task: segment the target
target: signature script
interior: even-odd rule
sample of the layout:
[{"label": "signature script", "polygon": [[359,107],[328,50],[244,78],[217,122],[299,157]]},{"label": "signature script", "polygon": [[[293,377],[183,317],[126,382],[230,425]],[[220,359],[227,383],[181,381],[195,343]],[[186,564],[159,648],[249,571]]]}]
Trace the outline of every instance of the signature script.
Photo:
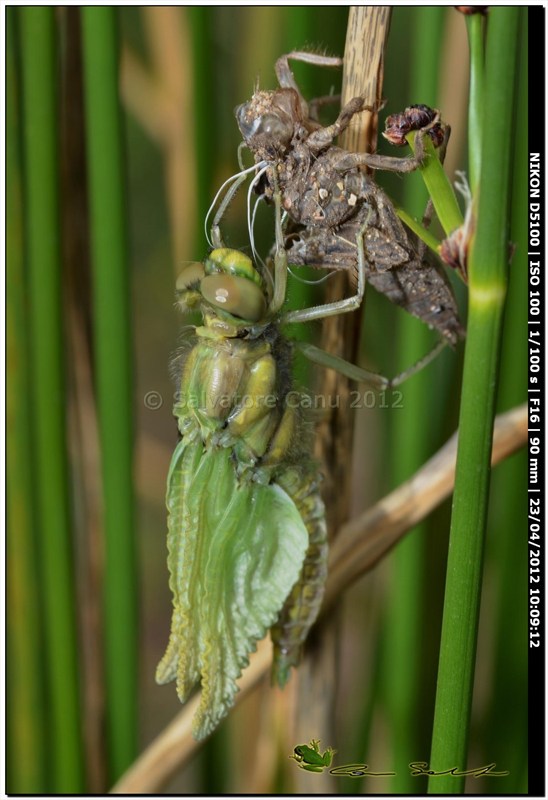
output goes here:
[{"label": "signature script", "polygon": [[[416,776],[425,775],[430,777],[434,777],[450,775],[457,777],[470,776],[476,778],[483,776],[496,777],[503,777],[509,775],[509,771],[495,771],[496,763],[493,762],[487,765],[468,770],[460,770],[457,766],[444,770],[437,771],[429,769],[429,764],[426,762],[412,762],[409,764],[410,776]],[[358,777],[384,777],[397,775],[395,771],[383,772],[371,772],[368,764],[357,763],[338,766],[329,770],[330,774],[337,776]]]},{"label": "signature script", "polygon": [[456,767],[440,771],[430,770],[427,762],[412,762],[409,766],[411,776],[422,775],[426,775],[435,777],[439,776],[452,775],[456,777],[471,776],[476,778],[485,775],[492,777],[500,777],[507,776],[510,772],[504,771],[495,772],[494,769],[497,765],[493,762],[487,765],[468,770],[460,770]]},{"label": "signature script", "polygon": [[338,776],[359,777],[367,776],[372,777],[378,777],[393,776],[397,774],[394,772],[371,772],[367,764],[357,763],[359,764],[353,764],[343,765],[330,769],[330,774]]}]

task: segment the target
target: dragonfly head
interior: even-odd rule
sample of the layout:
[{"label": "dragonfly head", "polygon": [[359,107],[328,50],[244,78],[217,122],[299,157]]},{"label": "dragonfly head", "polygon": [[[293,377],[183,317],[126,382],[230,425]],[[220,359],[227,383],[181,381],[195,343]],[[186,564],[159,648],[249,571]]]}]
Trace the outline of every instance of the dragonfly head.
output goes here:
[{"label": "dragonfly head", "polygon": [[261,160],[270,160],[279,158],[288,150],[295,134],[302,124],[302,118],[298,94],[294,89],[284,88],[273,91],[256,91],[250,101],[239,106],[235,110],[237,122],[246,144]]},{"label": "dragonfly head", "polygon": [[197,262],[186,265],[178,276],[176,287],[178,302],[181,308],[185,311],[201,305],[207,324],[214,324],[215,319],[232,324],[235,328],[244,327],[257,323],[264,319],[267,308],[267,301],[263,280],[249,257],[239,251],[228,248],[217,248],[210,253],[203,263]]}]

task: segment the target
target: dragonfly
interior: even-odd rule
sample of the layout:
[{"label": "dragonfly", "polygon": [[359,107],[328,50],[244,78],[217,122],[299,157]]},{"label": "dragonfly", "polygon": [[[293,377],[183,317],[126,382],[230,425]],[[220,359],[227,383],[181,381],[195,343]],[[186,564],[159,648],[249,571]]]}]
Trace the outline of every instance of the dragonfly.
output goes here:
[{"label": "dragonfly", "polygon": [[270,630],[273,647],[272,681],[283,687],[299,662],[306,637],[319,612],[327,573],[327,536],[324,505],[320,493],[320,469],[311,456],[312,426],[292,389],[291,364],[294,348],[300,347],[309,359],[385,389],[391,382],[304,342],[290,342],[282,332],[282,326],[348,312],[359,306],[364,294],[366,261],[363,246],[358,245],[358,278],[355,296],[315,307],[285,311],[288,262],[282,226],[281,195],[275,192],[275,243],[273,260],[265,265],[223,244],[218,213],[211,231],[213,249],[203,261],[185,265],[175,284],[179,306],[185,312],[200,310],[202,319],[180,375],[174,409],[180,435],[169,469],[166,500],[168,512],[168,564],[173,604],[170,638],[167,649],[157,668],[156,679],[161,685],[175,680],[178,696],[184,704],[199,682],[203,691],[193,723],[193,736],[201,740],[211,733],[233,705],[239,678],[258,642]]}]

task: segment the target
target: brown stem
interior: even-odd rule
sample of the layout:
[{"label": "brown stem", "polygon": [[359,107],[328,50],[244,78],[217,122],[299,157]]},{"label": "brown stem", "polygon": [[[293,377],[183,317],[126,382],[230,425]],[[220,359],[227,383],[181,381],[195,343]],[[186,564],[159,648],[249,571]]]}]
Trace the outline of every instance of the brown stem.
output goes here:
[{"label": "brown stem", "polygon": [[[311,730],[314,736],[325,742],[334,742],[334,714],[336,701],[338,632],[340,628],[338,609],[333,608],[330,616],[314,628],[307,641],[304,659],[295,678],[298,688],[293,741],[306,741]],[[318,427],[316,454],[323,466],[324,480],[322,493],[326,508],[330,541],[335,541],[334,535],[348,518],[351,494],[351,472],[348,468],[348,455],[352,450],[354,419],[349,412],[351,384],[347,378],[332,370],[326,370],[323,377],[322,395],[338,398],[337,408],[331,408]],[[350,7],[345,48],[341,107],[345,106],[353,97],[362,96],[368,106],[377,107],[381,100],[384,49],[390,15],[389,9],[381,7]],[[355,363],[360,335],[360,313],[340,315],[326,319],[322,329],[321,349]],[[340,136],[343,148],[374,150],[376,143],[376,115],[366,112],[356,115],[356,121]],[[327,284],[326,303],[353,293],[348,274],[342,272]],[[299,770],[293,776],[297,792],[308,793],[310,786],[309,775]],[[328,792],[334,788],[328,783],[334,779],[325,774],[317,791]]]},{"label": "brown stem", "polygon": [[[381,106],[384,69],[384,52],[389,29],[391,11],[390,7],[356,6],[349,9],[348,27],[344,61],[342,98],[341,105],[343,106],[356,96],[363,96],[367,105],[377,108]],[[377,115],[372,112],[365,111],[355,117],[341,138],[341,146],[351,152],[375,152],[377,137]]]}]

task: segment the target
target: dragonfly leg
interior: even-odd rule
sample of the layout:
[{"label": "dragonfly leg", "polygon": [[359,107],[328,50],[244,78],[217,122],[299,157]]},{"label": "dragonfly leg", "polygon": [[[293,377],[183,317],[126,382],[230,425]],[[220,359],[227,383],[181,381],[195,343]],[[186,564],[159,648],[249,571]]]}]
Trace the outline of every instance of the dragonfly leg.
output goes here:
[{"label": "dragonfly leg", "polygon": [[316,364],[336,371],[350,379],[360,383],[365,383],[381,391],[396,388],[424,368],[435,359],[448,342],[440,339],[431,351],[413,365],[391,379],[357,366],[339,357],[329,353],[309,343],[298,340],[293,341],[294,348],[299,350],[311,361]]},{"label": "dragonfly leg", "polygon": [[[370,210],[356,237],[357,257],[357,290],[354,296],[330,303],[308,308],[288,312],[282,315],[280,322],[283,324],[287,323],[304,322],[350,312],[356,309],[361,305],[365,291],[367,264],[364,243],[364,237],[370,225],[372,213]],[[287,254],[283,250],[283,255],[287,265]]]},{"label": "dragonfly leg", "polygon": [[302,51],[293,51],[289,53],[281,56],[276,60],[275,70],[278,81],[281,88],[292,88],[298,95],[301,112],[303,119],[309,120],[309,110],[308,105],[299,88],[289,64],[289,60],[298,61],[318,66],[335,67],[339,67],[343,65],[343,59],[336,57],[330,57]]},{"label": "dragonfly leg", "polygon": [[[413,156],[402,157],[386,156],[377,154],[361,153],[349,153],[342,156],[334,167],[339,171],[345,172],[360,166],[364,166],[371,169],[405,173],[414,171],[420,167],[424,159],[424,150],[421,143],[417,148],[417,154]],[[417,135],[417,142],[421,140]]]},{"label": "dragonfly leg", "polygon": [[278,313],[286,299],[287,279],[288,267],[287,254],[285,248],[282,222],[281,199],[281,194],[277,182],[276,177],[274,172],[273,177],[275,185],[273,197],[275,206],[275,245],[274,268],[274,290],[272,300],[269,307],[269,314],[273,315]]},{"label": "dragonfly leg", "polygon": [[330,94],[308,100],[310,119],[318,123],[318,116],[321,108],[328,105],[333,105],[335,104],[340,105],[341,95]]},{"label": "dragonfly leg", "polygon": [[323,55],[301,51],[291,51],[293,52],[280,56],[276,62],[275,69],[276,75],[281,88],[292,88],[300,94],[299,88],[296,82],[292,71],[289,65],[289,60],[297,61],[313,65],[329,67],[339,67],[343,65],[343,59],[336,57],[323,56]]},{"label": "dragonfly leg", "polygon": [[360,383],[364,383],[373,386],[381,391],[389,388],[391,384],[390,380],[379,374],[364,369],[309,343],[294,339],[293,344],[294,348],[297,349],[311,361],[316,364],[336,371],[350,379]]},{"label": "dragonfly leg", "polygon": [[[446,344],[446,340],[440,340],[430,352],[409,368],[391,379],[359,367],[337,356],[330,354],[311,344],[299,341],[293,343],[308,359],[318,364],[335,370],[355,381],[369,384],[381,390],[395,388],[422,369],[436,357]],[[285,323],[303,322],[352,311],[361,304],[365,290],[367,263],[364,242],[364,238],[370,226],[370,211],[361,227],[356,238],[357,256],[357,269],[358,277],[356,294],[352,297],[315,307],[288,312],[281,317],[280,322]],[[277,234],[277,258],[281,260],[287,270],[287,252],[278,246],[278,232]]]},{"label": "dragonfly leg", "polygon": [[[404,157],[398,157],[366,153],[348,153],[342,156],[336,165],[336,169],[342,173],[357,167],[364,166],[372,169],[403,173],[411,172],[421,167],[425,159],[424,137],[428,134],[430,125],[416,131],[415,142],[415,154]],[[450,126],[445,126],[443,141],[438,149],[438,156],[443,164],[450,134]],[[364,106],[363,110],[374,110]]]},{"label": "dragonfly leg", "polygon": [[[307,147],[313,152],[319,151],[332,143],[333,139],[341,134],[348,126],[355,115],[363,111],[369,111],[375,113],[380,109],[365,104],[363,97],[355,97],[348,102],[341,110],[335,122],[326,127],[321,127],[311,133],[306,141]],[[401,159],[394,159],[397,161]]]}]

